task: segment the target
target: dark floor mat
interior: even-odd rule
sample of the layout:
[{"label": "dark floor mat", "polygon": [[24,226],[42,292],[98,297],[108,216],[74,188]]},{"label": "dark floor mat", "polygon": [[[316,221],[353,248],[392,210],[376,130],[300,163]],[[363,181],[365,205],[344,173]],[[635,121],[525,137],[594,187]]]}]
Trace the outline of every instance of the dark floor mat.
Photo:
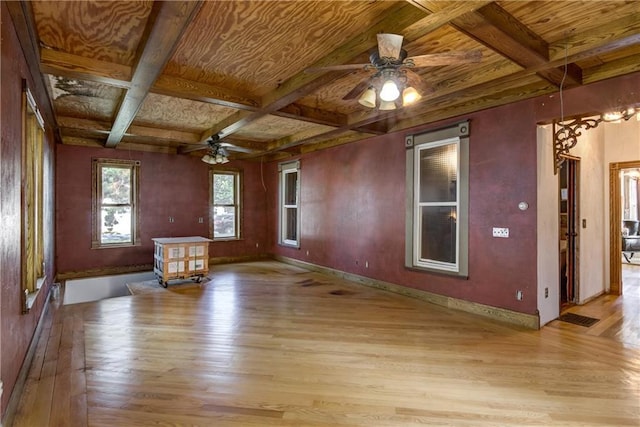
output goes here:
[{"label": "dark floor mat", "polygon": [[589,327],[599,321],[599,319],[594,318],[573,313],[565,313],[559,317],[559,320],[570,323],[582,326]]}]

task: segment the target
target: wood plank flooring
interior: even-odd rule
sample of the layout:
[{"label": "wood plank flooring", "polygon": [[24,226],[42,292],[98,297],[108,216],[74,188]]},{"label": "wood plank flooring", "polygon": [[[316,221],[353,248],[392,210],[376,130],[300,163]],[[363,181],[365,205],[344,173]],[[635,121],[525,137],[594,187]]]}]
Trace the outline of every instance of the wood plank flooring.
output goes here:
[{"label": "wood plank flooring", "polygon": [[[54,307],[49,312],[13,426],[405,426],[415,425],[468,426],[639,426],[640,420],[640,342],[628,343],[622,333],[589,335],[570,327],[550,326],[536,332],[515,327],[280,263],[267,261],[214,266],[211,281],[200,287],[115,298],[98,302]],[[606,309],[620,310],[612,301]]]}]

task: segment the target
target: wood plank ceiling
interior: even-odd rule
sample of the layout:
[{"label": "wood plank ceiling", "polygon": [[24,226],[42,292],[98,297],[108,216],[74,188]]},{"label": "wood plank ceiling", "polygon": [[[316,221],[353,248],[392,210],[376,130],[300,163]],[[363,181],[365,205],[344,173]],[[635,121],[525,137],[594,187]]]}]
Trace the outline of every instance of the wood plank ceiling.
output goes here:
[{"label": "wood plank ceiling", "polygon": [[[47,92],[51,103],[45,107],[45,117],[54,122],[60,143],[184,154],[202,155],[209,137],[216,134],[231,150],[231,158],[279,158],[328,147],[549,93],[639,71],[640,67],[640,1],[408,1],[267,1],[144,2],[42,1],[7,3],[31,68],[41,75],[40,90]],[[342,98],[373,71],[364,69],[309,73],[306,68],[369,62],[369,52],[377,46],[376,33],[403,34],[405,48],[410,56],[457,51],[480,50],[481,62],[417,68],[424,96],[417,104],[392,111],[365,108],[355,100]]]}]

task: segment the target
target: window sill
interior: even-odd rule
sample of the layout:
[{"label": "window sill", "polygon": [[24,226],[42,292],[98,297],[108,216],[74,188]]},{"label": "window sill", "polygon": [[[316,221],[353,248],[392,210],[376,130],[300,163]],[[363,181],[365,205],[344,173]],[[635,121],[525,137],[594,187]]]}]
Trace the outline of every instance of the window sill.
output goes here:
[{"label": "window sill", "polygon": [[134,244],[129,243],[123,244],[98,244],[96,243],[92,244],[91,249],[106,249],[125,248],[129,248],[141,246],[141,243],[137,242],[139,243],[132,243]]},{"label": "window sill", "polygon": [[33,292],[29,292],[26,288],[24,291],[24,299],[23,314],[29,313],[35,302],[43,286],[46,281],[46,276],[37,279],[36,286],[36,290]]}]

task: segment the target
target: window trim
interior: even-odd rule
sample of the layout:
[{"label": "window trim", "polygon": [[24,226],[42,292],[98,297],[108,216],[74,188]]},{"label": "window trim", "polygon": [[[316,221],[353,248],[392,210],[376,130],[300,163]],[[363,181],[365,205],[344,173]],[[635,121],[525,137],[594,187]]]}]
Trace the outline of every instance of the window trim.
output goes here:
[{"label": "window trim", "polygon": [[21,269],[22,309],[23,314],[29,312],[46,280],[46,271],[44,257],[44,160],[45,128],[43,119],[34,97],[27,84],[26,80],[22,79],[22,110],[21,185]]},{"label": "window trim", "polygon": [[[407,135],[405,139],[406,155],[406,195],[405,232],[406,236],[405,251],[405,268],[440,273],[468,278],[468,208],[469,178],[469,121],[465,121],[449,127],[417,134]],[[456,264],[440,262],[434,260],[426,262],[418,260],[421,227],[418,211],[420,205],[417,201],[419,188],[419,154],[422,149],[446,145],[456,141],[458,147],[457,166],[458,183],[457,187],[456,216]]]},{"label": "window trim", "polygon": [[[301,216],[300,201],[301,186],[300,165],[300,160],[278,163],[279,183],[278,220],[278,244],[282,246],[300,248],[300,220]],[[297,173],[296,197],[296,201],[295,205],[284,205],[285,187],[286,183],[285,176],[290,173]],[[285,213],[285,209],[292,209],[296,208],[296,240],[287,239],[285,235],[286,231],[286,227],[284,223],[286,219]]]},{"label": "window trim", "polygon": [[[141,245],[140,233],[139,196],[139,182],[141,161],[137,160],[98,158],[92,158],[92,236],[91,249],[100,249],[132,247]],[[128,166],[131,170],[131,225],[132,241],[125,243],[101,243],[101,217],[100,213],[103,205],[101,201],[102,188],[101,169],[106,166],[107,167],[111,166],[118,167]]]},{"label": "window trim", "polygon": [[[233,168],[215,167],[210,168],[209,185],[209,237],[216,242],[223,241],[230,241],[241,240],[243,232],[242,228],[242,215],[243,175],[241,170]],[[236,232],[234,236],[216,237],[214,235],[214,216],[213,212],[214,208],[214,178],[216,174],[224,174],[234,176],[234,187],[235,189],[234,206],[236,214],[234,219]],[[231,205],[222,205],[226,207]]]}]

